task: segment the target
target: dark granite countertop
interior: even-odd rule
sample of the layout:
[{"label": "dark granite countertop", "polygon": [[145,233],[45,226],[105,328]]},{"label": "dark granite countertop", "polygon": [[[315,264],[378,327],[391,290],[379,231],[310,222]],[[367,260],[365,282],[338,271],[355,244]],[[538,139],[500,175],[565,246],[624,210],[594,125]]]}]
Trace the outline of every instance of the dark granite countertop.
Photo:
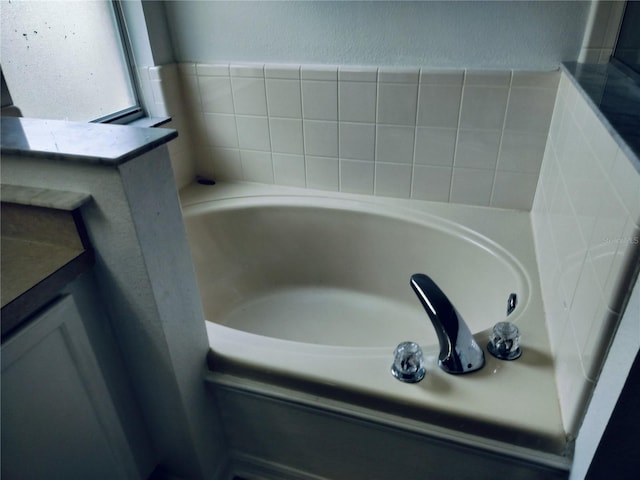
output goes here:
[{"label": "dark granite countertop", "polygon": [[153,149],[175,138],[178,134],[176,130],[160,128],[145,128],[117,125],[9,117],[0,118],[1,143],[1,154],[73,161],[81,161],[116,166]]},{"label": "dark granite countertop", "polygon": [[596,112],[625,153],[629,156],[637,171],[640,172],[640,85],[632,78],[613,64],[581,64],[573,62],[563,65],[572,80],[585,95],[587,101],[592,103]]}]

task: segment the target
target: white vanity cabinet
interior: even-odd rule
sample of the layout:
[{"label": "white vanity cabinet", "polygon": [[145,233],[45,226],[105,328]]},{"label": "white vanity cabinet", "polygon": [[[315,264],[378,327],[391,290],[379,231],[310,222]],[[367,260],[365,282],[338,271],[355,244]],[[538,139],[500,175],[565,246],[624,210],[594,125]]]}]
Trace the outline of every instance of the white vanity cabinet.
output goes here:
[{"label": "white vanity cabinet", "polygon": [[1,345],[2,388],[1,402],[2,479],[34,479],[118,479],[139,478],[139,474],[125,433],[90,342],[74,299],[70,294],[56,300],[20,331]]}]

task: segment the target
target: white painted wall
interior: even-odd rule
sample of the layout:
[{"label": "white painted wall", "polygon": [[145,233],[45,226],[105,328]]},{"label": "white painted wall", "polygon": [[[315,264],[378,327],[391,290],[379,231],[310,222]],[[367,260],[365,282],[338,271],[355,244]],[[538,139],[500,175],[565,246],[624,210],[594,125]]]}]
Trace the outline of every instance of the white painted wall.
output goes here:
[{"label": "white painted wall", "polygon": [[554,69],[561,61],[576,60],[580,50],[590,2],[568,1],[496,1],[365,2],[353,1],[322,2],[318,1],[298,2],[166,1],[165,5],[175,53],[176,61],[208,63],[233,62],[261,62],[377,65],[381,66],[414,65],[441,67],[530,69]]}]

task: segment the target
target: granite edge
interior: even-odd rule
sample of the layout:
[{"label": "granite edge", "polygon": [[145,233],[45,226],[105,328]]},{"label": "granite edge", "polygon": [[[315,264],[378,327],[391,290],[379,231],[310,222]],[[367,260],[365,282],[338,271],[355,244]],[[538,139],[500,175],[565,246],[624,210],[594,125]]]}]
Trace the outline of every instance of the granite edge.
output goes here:
[{"label": "granite edge", "polygon": [[[0,154],[4,156],[11,156],[26,157],[42,159],[80,162],[115,167],[119,166],[172,140],[178,137],[178,131],[174,129],[162,128],[163,129],[151,128],[159,134],[154,138],[150,140],[146,140],[138,146],[127,151],[119,155],[111,157],[84,153],[80,154],[71,152],[66,152],[9,146],[0,143]],[[149,129],[141,127],[131,127],[124,125],[117,125],[124,128]],[[11,117],[13,118],[3,118],[2,121],[22,118]],[[81,122],[67,122],[70,124],[76,124]],[[44,122],[52,122],[49,120],[41,120]],[[115,125],[105,124],[107,126],[113,126]],[[101,124],[92,124],[94,126]]]},{"label": "granite edge", "polygon": [[568,65],[576,63],[574,62],[563,62],[561,65],[562,72],[564,72],[586,102],[590,107],[607,130],[612,136],[617,145],[624,153],[634,167],[637,172],[640,173],[640,157],[611,123],[607,117],[589,95],[570,69]]}]

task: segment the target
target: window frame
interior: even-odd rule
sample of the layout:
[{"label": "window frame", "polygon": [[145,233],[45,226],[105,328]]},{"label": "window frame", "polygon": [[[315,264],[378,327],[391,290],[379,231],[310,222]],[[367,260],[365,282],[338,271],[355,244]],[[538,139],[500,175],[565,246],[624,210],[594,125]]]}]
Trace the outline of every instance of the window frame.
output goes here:
[{"label": "window frame", "polygon": [[[133,47],[129,34],[125,12],[122,6],[121,0],[110,0],[104,3],[109,3],[114,17],[117,37],[119,38],[123,56],[123,63],[129,79],[129,85],[131,89],[133,104],[125,109],[114,111],[106,115],[90,120],[84,120],[88,123],[120,124],[124,125],[132,123],[148,117],[148,113],[143,100],[144,96],[139,80]],[[3,73],[2,77],[3,95],[3,101],[11,99],[11,86],[7,83]],[[3,105],[3,109],[10,106],[19,109],[19,105]],[[18,116],[22,116],[19,110],[16,110]],[[0,64],[0,72],[2,68]]]},{"label": "window frame", "polygon": [[625,24],[625,19],[629,22],[628,18],[626,17],[627,13],[627,8],[629,4],[628,0],[625,4],[623,13],[621,17],[618,33],[611,57],[609,62],[615,66],[633,80],[636,84],[640,85],[640,72],[636,65],[630,65],[627,61],[627,59],[618,54],[618,49],[623,46],[621,43],[620,34],[622,31]]},{"label": "window frame", "polygon": [[89,123],[127,124],[146,116],[142,101],[142,92],[138,80],[135,60],[126,22],[124,12],[122,8],[120,0],[112,0],[110,1],[116,22],[116,26],[123,51],[125,66],[128,73],[131,86],[135,102],[135,105],[123,110],[117,111],[90,121]]}]

